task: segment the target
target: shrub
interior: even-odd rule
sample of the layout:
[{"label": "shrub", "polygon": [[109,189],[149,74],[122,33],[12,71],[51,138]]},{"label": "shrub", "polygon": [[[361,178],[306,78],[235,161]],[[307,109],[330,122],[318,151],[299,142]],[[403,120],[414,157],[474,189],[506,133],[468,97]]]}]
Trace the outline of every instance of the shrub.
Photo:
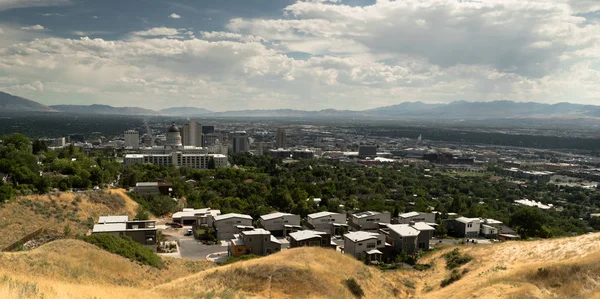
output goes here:
[{"label": "shrub", "polygon": [[454,269],[450,275],[441,282],[441,287],[444,287],[453,283],[461,279],[463,274],[462,274],[455,269]]},{"label": "shrub", "polygon": [[92,235],[82,237],[82,240],[97,246],[104,250],[124,257],[137,262],[159,268],[163,266],[162,259],[151,250],[134,241],[129,237],[118,237],[111,234],[94,234]]},{"label": "shrub", "polygon": [[428,270],[433,266],[430,264],[415,264],[414,267],[415,270],[422,271]]},{"label": "shrub", "polygon": [[445,254],[444,256],[446,259],[447,263],[446,268],[450,270],[457,268],[469,262],[473,259],[472,256],[465,254],[461,254],[458,248],[455,248],[454,250],[450,252]]},{"label": "shrub", "polygon": [[236,262],[249,260],[257,258],[260,258],[260,256],[252,254],[247,254],[249,255],[245,255],[237,257],[230,257],[225,261],[221,263],[220,264],[220,265],[224,265],[231,264]]},{"label": "shrub", "polygon": [[362,298],[365,295],[363,290],[362,288],[357,282],[354,278],[349,278],[344,280],[343,281],[343,282],[352,294],[356,297]]}]

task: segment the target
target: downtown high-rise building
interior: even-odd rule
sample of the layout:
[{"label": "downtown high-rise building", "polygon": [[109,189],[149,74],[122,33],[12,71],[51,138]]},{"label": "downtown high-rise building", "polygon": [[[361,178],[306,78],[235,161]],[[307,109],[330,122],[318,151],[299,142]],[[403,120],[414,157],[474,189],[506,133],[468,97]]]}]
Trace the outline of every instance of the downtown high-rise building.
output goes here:
[{"label": "downtown high-rise building", "polygon": [[232,138],[232,148],[234,153],[250,152],[249,151],[249,147],[250,149],[248,134],[244,131],[237,131],[230,134],[232,135],[231,140]]},{"label": "downtown high-rise building", "polygon": [[182,141],[184,146],[191,146],[202,147],[202,125],[191,120],[187,122],[189,123],[184,124],[182,132]]},{"label": "downtown high-rise building", "polygon": [[276,148],[287,148],[287,139],[286,132],[284,128],[278,128],[276,134]]},{"label": "downtown high-rise building", "polygon": [[138,150],[140,146],[140,139],[139,132],[134,130],[129,130],[124,132],[124,145],[126,148],[130,147],[135,150]]}]

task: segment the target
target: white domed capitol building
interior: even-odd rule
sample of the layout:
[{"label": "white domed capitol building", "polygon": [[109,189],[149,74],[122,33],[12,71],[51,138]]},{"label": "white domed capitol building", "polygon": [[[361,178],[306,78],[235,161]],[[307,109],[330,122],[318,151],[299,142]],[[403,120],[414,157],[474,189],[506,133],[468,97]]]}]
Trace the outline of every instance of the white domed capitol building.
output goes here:
[{"label": "white domed capitol building", "polygon": [[159,166],[165,166],[186,167],[200,169],[204,169],[208,168],[209,162],[213,158],[216,168],[223,168],[229,166],[227,156],[222,154],[209,154],[207,148],[192,146],[184,146],[182,143],[182,137],[179,128],[173,123],[168,129],[166,137],[166,142],[164,146],[157,146],[141,148],[139,154],[129,154],[125,155],[124,164],[127,165],[138,163],[150,163]]}]

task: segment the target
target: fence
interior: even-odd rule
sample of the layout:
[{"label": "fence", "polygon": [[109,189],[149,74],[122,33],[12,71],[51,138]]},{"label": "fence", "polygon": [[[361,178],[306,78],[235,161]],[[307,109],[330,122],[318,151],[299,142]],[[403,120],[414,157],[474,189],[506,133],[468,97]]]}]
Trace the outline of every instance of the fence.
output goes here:
[{"label": "fence", "polygon": [[25,236],[19,240],[8,246],[1,251],[13,251],[17,249],[25,243],[29,241],[46,232],[45,228],[41,228]]}]

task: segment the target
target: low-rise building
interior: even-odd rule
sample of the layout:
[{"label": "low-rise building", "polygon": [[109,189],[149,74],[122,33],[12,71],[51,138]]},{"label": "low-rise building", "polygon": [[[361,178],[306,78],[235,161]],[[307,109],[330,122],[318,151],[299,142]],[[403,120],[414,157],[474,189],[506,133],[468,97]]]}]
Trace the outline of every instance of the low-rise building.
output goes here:
[{"label": "low-rise building", "polygon": [[379,228],[379,224],[382,223],[386,224],[391,223],[391,212],[383,212],[367,211],[365,212],[357,213],[351,215],[350,220],[349,226],[353,229],[357,231],[377,231]]},{"label": "low-rise building", "polygon": [[155,245],[157,241],[156,236],[157,230],[155,226],[155,221],[149,220],[139,220],[129,221],[127,216],[100,216],[97,224],[95,224],[92,230],[92,234],[108,233],[119,237],[124,236],[130,237],[134,241],[144,245]]},{"label": "low-rise building", "polygon": [[478,218],[473,218],[459,217],[455,219],[448,219],[444,220],[444,224],[447,229],[449,235],[456,237],[463,238],[477,238],[480,232],[480,228],[481,220]]},{"label": "low-rise building", "polygon": [[384,258],[384,254],[386,251],[386,237],[384,234],[362,231],[354,231],[356,232],[351,232],[344,235],[344,247],[343,249],[344,253],[351,255],[358,259],[365,258],[368,262],[377,261],[382,261]]},{"label": "low-rise building", "polygon": [[382,231],[387,232],[388,236],[387,242],[391,244],[397,252],[404,252],[408,254],[414,254],[418,250],[430,250],[430,240],[432,239],[435,228],[423,222],[412,222],[408,224],[403,224],[387,225],[387,228]]},{"label": "low-rise building", "polygon": [[308,214],[307,219],[308,227],[314,230],[326,232],[332,235],[340,235],[347,230],[346,217],[344,214],[329,212],[317,212],[319,213]]},{"label": "low-rise building", "polygon": [[136,182],[135,192],[141,195],[171,195],[173,188],[172,190],[173,185],[171,183],[161,182]]},{"label": "low-rise building", "polygon": [[184,208],[182,211],[174,213],[172,216],[172,222],[178,223],[186,225],[208,226],[212,225],[212,219],[217,216],[222,214],[220,210],[213,210],[209,208],[198,209],[188,208]]},{"label": "low-rise building", "polygon": [[406,213],[398,215],[398,223],[401,224],[409,224],[411,221],[416,222],[435,223],[435,214],[431,213],[415,212],[408,212],[410,213]]},{"label": "low-rise building", "polygon": [[304,230],[295,232],[289,234],[290,248],[300,247],[307,246],[321,247],[330,248],[335,248],[338,246],[331,241],[331,235],[325,232],[316,231],[312,230]]},{"label": "low-rise building", "polygon": [[300,225],[300,217],[301,216],[287,213],[276,212],[269,214],[260,216],[259,220],[262,227],[267,230],[271,232],[274,236],[286,236],[290,233],[303,229]]},{"label": "low-rise building", "polygon": [[491,239],[497,239],[499,233],[503,223],[500,221],[492,219],[483,219],[481,220],[480,231],[480,235],[486,238]]},{"label": "low-rise building", "polygon": [[218,240],[228,240],[233,238],[234,234],[238,233],[238,226],[248,227],[252,227],[252,217],[248,215],[233,213],[228,214],[220,215],[212,217],[212,225],[216,232],[216,236]]},{"label": "low-rise building", "polygon": [[240,232],[239,234],[235,234],[228,247],[228,252],[229,256],[237,257],[248,254],[263,256],[281,251],[281,244],[269,231],[262,229],[255,229]]}]

